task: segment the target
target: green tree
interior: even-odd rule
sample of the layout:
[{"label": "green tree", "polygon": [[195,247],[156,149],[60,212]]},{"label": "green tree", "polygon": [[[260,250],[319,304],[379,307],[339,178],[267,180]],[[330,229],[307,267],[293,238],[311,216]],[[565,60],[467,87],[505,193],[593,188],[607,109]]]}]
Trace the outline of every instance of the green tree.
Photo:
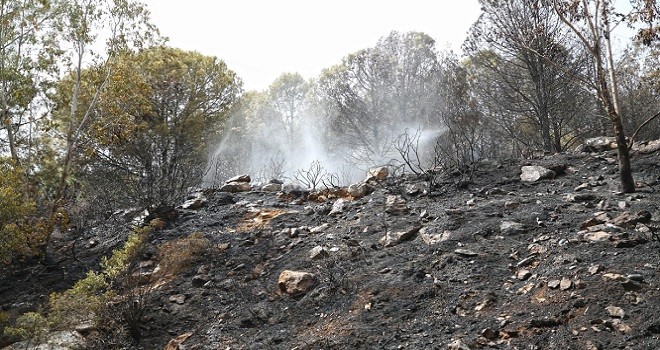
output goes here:
[{"label": "green tree", "polygon": [[25,179],[23,170],[10,159],[0,159],[0,264],[8,264],[21,257],[37,256],[43,240],[43,230],[31,220],[35,210],[35,203],[28,197],[24,195]]},{"label": "green tree", "polygon": [[[75,161],[82,171],[77,177],[81,180],[82,196],[88,200],[101,198],[106,201],[105,207],[120,204],[151,206],[171,204],[182,196],[189,187],[199,185],[205,173],[211,146],[220,136],[229,109],[241,91],[241,81],[217,58],[166,47],[155,47],[135,53],[125,53],[115,57],[108,67],[98,66],[81,71],[82,82],[78,97],[79,101],[98,100],[89,111],[90,120],[79,140],[85,147]],[[58,106],[66,109],[75,93],[69,88],[75,76],[62,81],[58,93]],[[105,88],[97,94],[95,87],[101,81],[105,81]]]},{"label": "green tree", "polygon": [[34,123],[44,111],[44,94],[57,67],[54,58],[60,52],[54,42],[54,28],[61,8],[57,1],[39,0],[0,0],[0,150],[8,150],[13,162],[19,164],[31,155],[32,133]]}]

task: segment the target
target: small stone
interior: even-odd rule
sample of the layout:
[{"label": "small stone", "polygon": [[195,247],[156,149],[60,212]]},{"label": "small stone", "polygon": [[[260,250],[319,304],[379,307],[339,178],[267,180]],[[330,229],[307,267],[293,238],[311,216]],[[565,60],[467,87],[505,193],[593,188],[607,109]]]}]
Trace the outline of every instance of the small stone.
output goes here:
[{"label": "small stone", "polygon": [[169,301],[180,305],[185,303],[186,296],[182,294],[176,294],[171,296],[170,295]]},{"label": "small stone", "polygon": [[423,227],[419,232],[420,237],[424,243],[430,246],[435,245],[448,240],[451,236],[451,231],[445,231],[442,233],[432,233],[428,231],[430,231],[427,227]]},{"label": "small stone", "polygon": [[490,328],[486,328],[481,331],[481,335],[485,338],[490,340],[494,340],[498,338],[499,332],[496,331]]},{"label": "small stone", "polygon": [[512,235],[519,234],[525,232],[525,228],[523,224],[517,222],[511,221],[503,221],[500,225],[500,232],[505,235]]},{"label": "small stone", "polygon": [[208,275],[204,274],[198,274],[194,276],[192,280],[192,286],[195,287],[201,287],[205,285],[210,279],[210,278]]},{"label": "small stone", "polygon": [[612,236],[611,234],[603,231],[599,231],[595,232],[589,232],[584,235],[584,239],[590,242],[600,242],[609,240]]},{"label": "small stone", "polygon": [[456,254],[468,257],[478,256],[478,253],[472,251],[467,249],[458,249],[454,250],[454,254],[455,252]]},{"label": "small stone", "polygon": [[537,258],[534,256],[530,256],[528,257],[523,259],[519,261],[516,265],[518,267],[523,267],[531,265],[535,260]]},{"label": "small stone", "polygon": [[334,215],[342,213],[345,209],[347,207],[348,201],[342,198],[340,198],[334,202],[331,210],[328,215]]},{"label": "small stone", "polygon": [[590,184],[588,183],[582,183],[582,184],[578,186],[573,190],[577,192],[583,190],[588,190],[592,188]]},{"label": "small stone", "polygon": [[396,245],[413,237],[421,228],[421,226],[416,226],[412,228],[405,231],[388,231],[385,236],[380,239],[380,243],[385,247],[391,247]]},{"label": "small stone", "polygon": [[595,200],[597,198],[594,194],[590,193],[580,193],[576,194],[568,194],[564,197],[566,201],[571,202],[587,202]]},{"label": "small stone", "polygon": [[504,203],[504,207],[507,209],[512,210],[517,208],[521,205],[520,202],[512,201],[508,201]]},{"label": "small stone", "polygon": [[320,246],[316,246],[310,250],[309,258],[312,260],[318,260],[323,259],[329,256],[328,250],[324,247]]},{"label": "small stone", "polygon": [[642,282],[644,281],[644,277],[640,274],[628,274],[626,277],[631,280],[633,281]]},{"label": "small stone", "polygon": [[604,279],[609,280],[620,282],[625,282],[629,280],[624,276],[620,274],[616,273],[607,273],[603,274],[603,276]]},{"label": "small stone", "polygon": [[326,231],[329,227],[330,225],[327,223],[325,223],[318,226],[314,227],[309,230],[310,233],[315,234],[320,233]]},{"label": "small stone", "polygon": [[593,217],[581,223],[580,228],[580,230],[585,230],[591,227],[602,224],[605,222],[597,217]]},{"label": "small stone", "polygon": [[571,288],[573,284],[571,280],[565,277],[561,279],[560,286],[560,290],[564,291],[569,289]]},{"label": "small stone", "polygon": [[524,269],[520,269],[516,275],[517,279],[524,281],[528,279],[532,276],[532,273],[528,270]]},{"label": "small stone", "polygon": [[622,333],[629,333],[632,331],[631,327],[624,323],[621,319],[615,318],[616,319],[609,320],[604,322],[605,326],[618,331]]},{"label": "small stone", "polygon": [[226,184],[233,183],[231,182],[245,183],[249,183],[251,182],[251,178],[250,175],[246,174],[242,174],[244,175],[239,175],[231,178],[225,181]]},{"label": "small stone", "polygon": [[606,307],[606,310],[611,317],[623,318],[625,317],[625,313],[623,309],[619,307],[610,305],[611,306]]},{"label": "small stone", "polygon": [[219,191],[222,192],[236,193],[241,192],[247,192],[252,190],[252,188],[249,183],[245,182],[229,182],[231,183],[227,183],[220,187]]},{"label": "small stone", "polygon": [[360,198],[365,196],[369,193],[370,189],[369,185],[365,183],[360,183],[356,184],[353,184],[348,187],[348,192],[352,197],[356,198]]},{"label": "small stone", "polygon": [[365,182],[368,182],[372,180],[376,180],[380,181],[384,180],[388,177],[389,173],[389,171],[387,167],[379,167],[375,168],[369,169]]},{"label": "small stone", "polygon": [[552,289],[556,289],[560,287],[561,281],[561,280],[556,279],[558,280],[552,280],[548,282],[548,287]]},{"label": "small stone", "polygon": [[385,211],[390,214],[396,215],[403,214],[409,210],[407,206],[406,201],[403,197],[395,195],[389,195],[386,199],[385,207],[386,207]]},{"label": "small stone", "polygon": [[273,183],[269,183],[261,187],[261,190],[267,192],[280,192],[282,189],[282,184]]},{"label": "small stone", "polygon": [[280,291],[289,295],[295,296],[304,294],[310,291],[316,285],[316,278],[313,274],[306,272],[284,270],[279,275],[277,284]]},{"label": "small stone", "polygon": [[545,179],[552,179],[556,175],[554,171],[545,168],[541,166],[523,166],[521,169],[522,172],[520,176],[521,181],[528,182],[533,182]]},{"label": "small stone", "polygon": [[592,275],[594,275],[600,272],[601,270],[601,266],[599,265],[593,265],[588,268],[588,272]]},{"label": "small stone", "polygon": [[460,340],[455,340],[453,341],[447,345],[447,349],[450,350],[470,350],[470,347],[468,346]]}]

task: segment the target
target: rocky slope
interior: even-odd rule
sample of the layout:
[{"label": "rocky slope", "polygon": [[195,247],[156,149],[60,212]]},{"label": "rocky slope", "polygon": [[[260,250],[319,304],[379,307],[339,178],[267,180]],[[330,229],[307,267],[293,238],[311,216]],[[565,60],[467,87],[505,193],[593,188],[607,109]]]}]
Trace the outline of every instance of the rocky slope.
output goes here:
[{"label": "rocky slope", "polygon": [[[614,151],[562,154],[535,160],[484,163],[476,167],[472,176],[458,172],[434,176],[433,181],[408,176],[371,178],[366,195],[355,199],[346,189],[313,194],[302,191],[269,192],[250,188],[240,181],[223,190],[206,190],[170,214],[166,226],[149,237],[148,246],[135,270],[149,287],[148,295],[142,294],[145,309],[134,341],[125,348],[142,349],[587,349],[660,349],[660,151],[636,152],[633,159],[638,193],[619,194],[616,163]],[[166,244],[181,248],[166,250],[173,256],[190,247],[173,244],[192,235],[208,243],[182,266],[173,266],[159,248]],[[0,296],[3,305],[17,305],[16,289],[5,288]],[[102,229],[85,232],[85,242],[106,242]],[[82,330],[90,343],[102,330]],[[107,336],[93,346],[112,348]]]}]

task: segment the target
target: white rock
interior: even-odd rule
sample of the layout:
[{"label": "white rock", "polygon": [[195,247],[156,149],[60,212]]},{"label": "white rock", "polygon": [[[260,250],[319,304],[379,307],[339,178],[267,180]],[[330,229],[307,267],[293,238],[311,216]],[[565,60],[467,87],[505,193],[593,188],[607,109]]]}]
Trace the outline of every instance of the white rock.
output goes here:
[{"label": "white rock", "polygon": [[522,172],[520,176],[520,179],[525,182],[533,182],[545,179],[549,179],[554,178],[555,172],[549,169],[539,166],[523,166],[521,169]]}]

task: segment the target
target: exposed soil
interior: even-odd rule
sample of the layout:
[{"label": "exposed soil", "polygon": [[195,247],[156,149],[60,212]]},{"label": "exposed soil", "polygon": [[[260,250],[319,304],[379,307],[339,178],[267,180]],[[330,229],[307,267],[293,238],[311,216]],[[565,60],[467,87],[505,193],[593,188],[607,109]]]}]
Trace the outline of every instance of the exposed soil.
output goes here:
[{"label": "exposed soil", "polygon": [[[562,154],[542,159],[479,164],[472,177],[458,172],[437,176],[433,184],[415,177],[390,177],[374,186],[375,192],[358,199],[347,198],[341,211],[332,193],[311,200],[307,193],[271,193],[256,191],[240,193],[206,192],[206,201],[200,209],[177,209],[177,217],[151,236],[141,266],[151,268],[158,266],[156,246],[200,231],[214,245],[169,281],[160,280],[147,299],[146,313],[132,349],[539,349],[660,349],[660,152],[634,155],[633,162],[638,189],[636,194],[619,194],[615,152]],[[51,291],[63,288],[84,274],[85,266],[97,264],[101,252],[118,244],[106,241],[109,234],[125,238],[125,225],[106,224],[106,229],[88,230],[80,240],[106,242],[87,249],[84,257],[64,264],[56,271],[42,271],[29,277],[25,273],[35,267],[1,272],[0,303],[4,310],[31,309]],[[278,289],[278,277],[284,269],[313,273],[317,281],[312,290],[292,296]],[[522,183],[519,176],[522,164],[541,165],[559,172],[553,179]],[[413,232],[409,239],[387,245],[381,240],[387,232]],[[399,206],[387,206],[389,196],[400,196]]]}]

